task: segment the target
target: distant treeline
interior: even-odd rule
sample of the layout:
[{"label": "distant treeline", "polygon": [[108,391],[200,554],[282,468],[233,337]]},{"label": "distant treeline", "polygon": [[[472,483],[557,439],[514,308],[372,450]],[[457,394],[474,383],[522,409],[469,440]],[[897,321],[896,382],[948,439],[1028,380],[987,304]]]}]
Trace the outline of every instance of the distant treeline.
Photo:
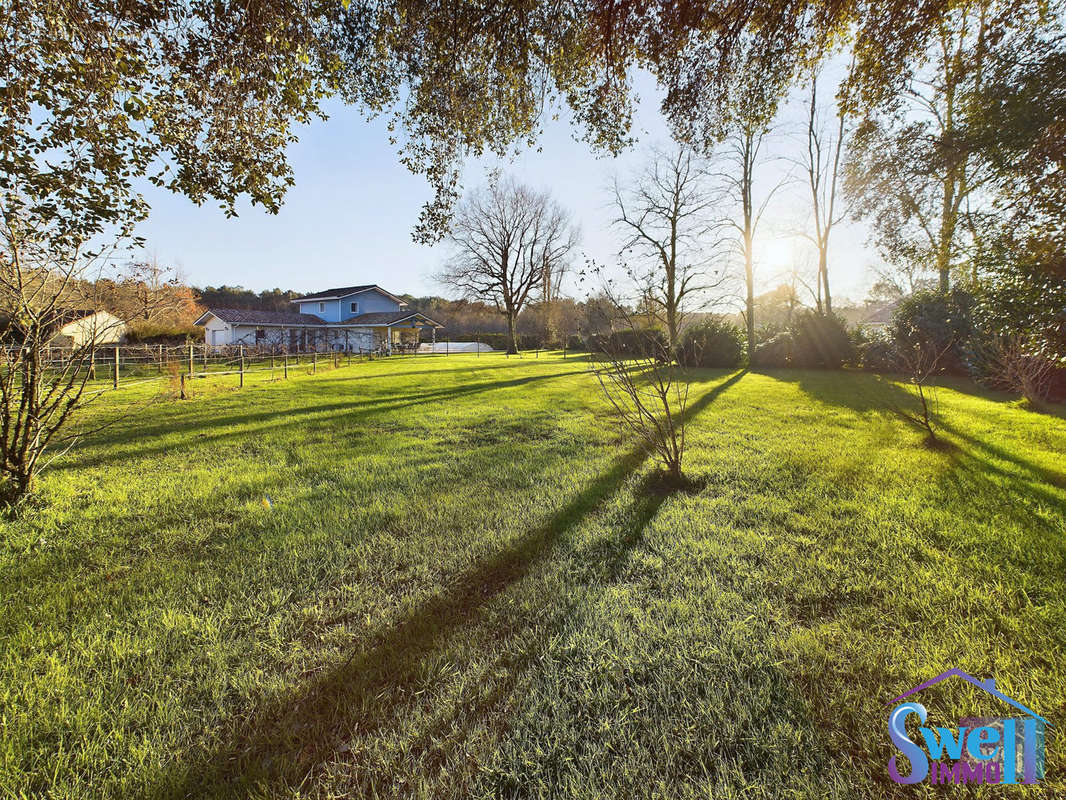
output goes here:
[{"label": "distant treeline", "polygon": [[222,285],[217,287],[208,286],[203,288],[193,287],[193,291],[199,295],[201,303],[206,307],[252,309],[272,311],[286,311],[294,309],[290,301],[304,293],[276,288],[256,293],[243,287]]}]

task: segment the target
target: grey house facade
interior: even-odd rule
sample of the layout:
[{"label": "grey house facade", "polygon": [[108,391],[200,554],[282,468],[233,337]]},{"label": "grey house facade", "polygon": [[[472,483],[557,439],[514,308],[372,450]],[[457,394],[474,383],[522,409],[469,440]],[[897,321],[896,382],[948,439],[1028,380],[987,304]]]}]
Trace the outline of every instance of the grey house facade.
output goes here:
[{"label": "grey house facade", "polygon": [[441,325],[420,312],[410,311],[402,299],[374,284],[331,289],[293,299],[293,310],[278,312],[247,309],[211,308],[194,323],[205,329],[205,342],[209,347],[220,348],[242,345],[248,347],[268,347],[293,351],[393,352],[395,348],[405,348],[416,345],[424,331],[429,330],[434,341]]}]

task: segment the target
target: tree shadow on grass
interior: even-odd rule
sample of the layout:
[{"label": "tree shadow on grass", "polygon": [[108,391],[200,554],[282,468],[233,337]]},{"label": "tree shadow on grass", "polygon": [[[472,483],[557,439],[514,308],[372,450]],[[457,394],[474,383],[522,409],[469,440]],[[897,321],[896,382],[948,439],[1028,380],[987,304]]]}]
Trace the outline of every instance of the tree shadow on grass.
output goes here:
[{"label": "tree shadow on grass", "polygon": [[[1066,555],[1053,510],[1065,508],[1062,489],[1066,488],[1066,474],[1030,459],[1013,449],[964,429],[950,414],[938,414],[934,422],[937,438],[930,441],[921,427],[906,416],[907,403],[915,404],[914,395],[901,386],[878,376],[810,371],[784,371],[770,374],[774,379],[796,383],[803,392],[824,404],[846,407],[862,415],[880,415],[903,420],[922,437],[919,444],[943,456],[945,469],[938,473],[936,500],[945,503],[949,501],[983,519],[1001,517],[1009,520],[1028,539],[1029,547],[1046,550],[1050,555],[1043,566],[1028,563],[1008,542],[989,542],[985,547],[1001,551],[991,561],[1010,562],[1048,577],[1061,568]],[[995,396],[972,384],[968,393],[996,403]],[[949,378],[943,385],[955,391],[962,380]],[[951,541],[939,541],[940,546],[952,547]]]},{"label": "tree shadow on grass", "polygon": [[[392,372],[387,370],[376,371],[366,374],[331,374],[321,375],[316,379],[316,383],[342,383],[352,381],[362,381],[423,376],[443,376],[451,374],[462,374],[466,375],[501,370],[512,370],[530,366],[522,360],[505,360],[479,359],[475,358],[474,363],[467,362],[458,367],[444,367],[437,369],[423,369]],[[559,362],[558,366],[570,366],[565,362]],[[341,369],[349,369],[346,365]],[[353,364],[353,369],[358,367]]]},{"label": "tree shadow on grass", "polygon": [[691,422],[693,418],[715,401],[720,395],[736,384],[750,372],[745,368],[732,373],[728,378],[698,397],[695,401],[688,404],[686,412],[686,422]]},{"label": "tree shadow on grass", "polygon": [[[902,420],[921,435],[925,431],[909,416],[917,407],[917,397],[905,387],[879,376],[867,373],[846,373],[810,370],[804,371],[783,370],[761,373],[780,381],[794,383],[806,394],[824,404],[851,409],[860,415],[878,415]],[[965,431],[945,414],[937,413],[934,419],[934,427],[939,437],[945,434],[951,439],[934,440],[929,448],[949,454],[974,447],[997,459],[1012,463],[1038,480],[1060,488],[1066,488],[1066,473],[1037,464],[1014,452]],[[1008,397],[997,401],[996,395],[962,379],[950,378],[942,383],[938,381],[935,388],[949,388],[954,391],[962,391],[956,384],[970,383],[969,394],[992,402],[1004,402]]]},{"label": "tree shadow on grass", "polygon": [[[108,453],[65,459],[56,465],[54,470],[76,470],[208,444],[221,442],[234,437],[281,428],[302,425],[320,415],[334,416],[341,413],[354,414],[354,421],[362,421],[387,413],[430,403],[466,397],[492,391],[526,386],[531,384],[583,373],[576,370],[566,372],[495,381],[488,381],[405,395],[392,395],[341,402],[308,405],[299,407],[205,418],[199,414],[192,418],[183,415],[161,425],[136,427],[109,432],[92,442],[93,447],[108,447]],[[186,430],[190,433],[182,442],[170,442],[156,446],[122,448],[118,446],[172,433]],[[212,429],[254,424],[267,423],[255,428],[208,433]]]},{"label": "tree shadow on grass", "polygon": [[860,416],[893,413],[895,409],[910,408],[917,402],[915,396],[891,380],[873,373],[832,370],[798,369],[759,369],[755,373],[780,382],[795,384],[803,393],[825,405],[848,409]]},{"label": "tree shadow on grass", "polygon": [[[646,480],[637,490],[621,525],[612,526],[610,534],[567,556],[576,569],[566,574],[571,602],[560,607],[559,585],[546,581],[532,600],[539,617],[532,623],[511,619],[511,608],[501,598],[543,568],[569,534],[613,497],[647,459],[639,448],[622,457],[553,516],[503,550],[475,564],[395,623],[295,693],[270,701],[230,730],[223,745],[197,763],[163,776],[150,795],[172,797],[220,797],[246,794],[251,787],[279,789],[312,780],[326,771],[343,771],[343,783],[360,796],[383,793],[402,797],[421,781],[446,779],[462,783],[464,776],[448,777],[440,767],[480,722],[506,705],[524,671],[544,646],[545,638],[569,616],[581,585],[615,580],[670,492],[653,491]],[[400,718],[408,724],[417,719],[418,692],[407,691],[425,665],[446,652],[453,638],[473,632],[500,652],[479,681],[466,682],[457,699],[422,730],[406,741],[387,763],[359,757]],[[746,374],[739,372],[701,396],[687,411],[690,419]]]},{"label": "tree shadow on grass", "polygon": [[[359,740],[370,740],[415,701],[400,689],[416,675],[420,667],[445,648],[452,633],[481,625],[493,601],[524,580],[578,524],[610,498],[646,459],[642,452],[634,451],[624,456],[546,522],[525,534],[509,547],[477,563],[454,580],[446,589],[426,600],[388,629],[373,636],[370,645],[357,651],[296,693],[268,703],[232,731],[225,745],[180,776],[164,776],[163,786],[151,794],[176,797],[217,797],[242,794],[253,786],[291,786],[330,762],[343,761],[347,753],[359,749]],[[503,683],[483,701],[460,712],[468,724],[506,697],[513,670],[522,666],[535,642],[520,642],[520,635],[514,640],[522,645],[518,656],[512,655]],[[619,539],[621,553],[636,541],[665,498],[644,498],[631,510]],[[395,777],[358,769],[347,780],[370,791]],[[432,728],[410,744],[414,750],[430,748],[436,739]],[[558,598],[545,596],[542,608],[551,609]],[[418,755],[410,751],[404,759]]]}]

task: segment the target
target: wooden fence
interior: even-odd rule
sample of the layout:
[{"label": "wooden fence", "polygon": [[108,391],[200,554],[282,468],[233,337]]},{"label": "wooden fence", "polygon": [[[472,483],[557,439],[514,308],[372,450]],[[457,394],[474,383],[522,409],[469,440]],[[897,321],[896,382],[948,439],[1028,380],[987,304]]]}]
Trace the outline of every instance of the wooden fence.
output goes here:
[{"label": "wooden fence", "polygon": [[[215,377],[236,376],[238,386],[243,388],[246,375],[270,372],[273,377],[288,378],[289,370],[302,368],[313,374],[321,367],[328,366],[334,368],[383,356],[383,351],[295,350],[279,346],[274,347],[182,345],[182,346],[128,345],[100,346],[89,352],[70,348],[46,347],[40,363],[44,371],[58,373],[74,364],[79,369],[88,369],[90,381],[104,383],[106,388],[115,389],[155,380],[172,380],[176,382],[182,399],[187,398],[187,386],[191,381]],[[467,355],[483,356],[483,352],[451,351],[445,339],[444,348],[428,353],[419,353],[410,349],[401,350],[394,348],[391,357]],[[9,359],[18,348],[1,348],[0,352]],[[540,350],[519,355],[539,357]],[[492,351],[484,355],[506,355],[500,351]]]}]

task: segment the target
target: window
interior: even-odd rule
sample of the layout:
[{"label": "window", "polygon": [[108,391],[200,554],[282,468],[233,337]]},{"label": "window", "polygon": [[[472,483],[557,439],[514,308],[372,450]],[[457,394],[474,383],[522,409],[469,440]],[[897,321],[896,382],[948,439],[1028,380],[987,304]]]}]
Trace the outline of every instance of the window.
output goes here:
[{"label": "window", "polygon": [[261,328],[262,327],[257,327],[255,331],[255,337],[256,341],[260,340],[265,339],[266,334],[265,329]]},{"label": "window", "polygon": [[319,309],[318,309],[320,313],[325,311],[325,303],[323,302],[319,302]]},{"label": "window", "polygon": [[350,305],[350,311],[353,315],[358,313],[358,302],[351,302]]}]

